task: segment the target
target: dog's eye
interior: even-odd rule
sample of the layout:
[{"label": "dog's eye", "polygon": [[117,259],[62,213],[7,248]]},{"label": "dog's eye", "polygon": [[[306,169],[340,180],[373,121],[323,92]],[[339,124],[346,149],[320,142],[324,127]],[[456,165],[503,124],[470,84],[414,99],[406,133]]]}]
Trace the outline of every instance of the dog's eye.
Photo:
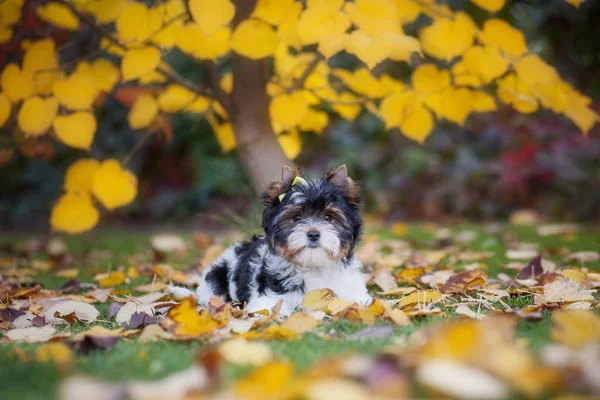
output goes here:
[{"label": "dog's eye", "polygon": [[301,220],[301,216],[298,214],[297,214],[293,216],[293,221],[295,222],[299,222]]},{"label": "dog's eye", "polygon": [[332,218],[330,214],[326,214],[324,217],[324,220],[328,222],[330,222]]}]

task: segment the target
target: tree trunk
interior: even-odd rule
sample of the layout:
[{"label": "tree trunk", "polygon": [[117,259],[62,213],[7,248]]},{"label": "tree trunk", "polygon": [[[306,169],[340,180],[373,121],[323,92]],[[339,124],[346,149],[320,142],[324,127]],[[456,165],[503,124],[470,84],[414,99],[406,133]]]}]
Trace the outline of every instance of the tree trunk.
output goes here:
[{"label": "tree trunk", "polygon": [[[272,128],[268,109],[270,101],[266,88],[269,73],[265,59],[257,60],[251,60],[232,52],[231,59],[231,65],[233,77],[233,87],[232,96],[234,111],[232,115],[232,124],[236,139],[238,152],[243,166],[252,181],[254,189],[260,192],[271,182],[281,179],[281,169],[284,164],[291,165],[282,149]],[[236,0],[236,16],[234,20],[234,25],[247,18],[254,9],[257,0]]]}]

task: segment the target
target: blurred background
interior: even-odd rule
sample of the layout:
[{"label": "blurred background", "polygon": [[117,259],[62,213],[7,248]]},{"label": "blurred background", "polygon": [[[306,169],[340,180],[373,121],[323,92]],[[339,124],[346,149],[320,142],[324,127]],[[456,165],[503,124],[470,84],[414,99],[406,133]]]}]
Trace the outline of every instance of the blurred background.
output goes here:
[{"label": "blurred background", "polygon": [[[345,163],[352,177],[362,183],[365,211],[392,221],[423,219],[439,221],[468,219],[489,220],[505,218],[517,209],[533,209],[550,220],[598,221],[600,216],[600,130],[597,125],[586,137],[569,121],[546,110],[524,116],[501,104],[498,112],[470,116],[464,128],[448,123],[438,123],[432,135],[421,146],[395,131],[386,131],[382,122],[365,110],[352,124],[331,113],[329,127],[320,135],[303,133],[303,148],[295,162],[309,176],[319,176],[329,168]],[[108,223],[136,226],[160,223],[196,228],[217,226],[220,222],[215,215],[228,219],[258,215],[258,199],[242,169],[236,151],[223,153],[207,121],[199,115],[177,114],[171,120],[172,141],[166,143],[163,137],[152,135],[134,155],[128,167],[139,177],[139,195],[132,205],[118,210],[107,217]],[[600,1],[586,0],[579,10],[563,1],[538,0],[534,1],[508,1],[500,16],[525,33],[530,48],[556,67],[561,76],[591,98],[600,100]],[[86,155],[84,151],[69,148],[48,138],[29,145],[25,141],[16,154],[0,148],[0,230],[47,230],[49,210],[60,194],[65,170],[75,160]],[[97,117],[100,125],[90,155],[98,159],[109,157],[121,159],[131,152],[143,133],[132,131],[127,122],[127,108],[110,95]],[[169,61],[190,80],[203,75],[196,64],[185,64],[189,58],[174,54]],[[454,10],[464,6],[478,22],[485,18],[482,12],[466,1],[450,1]],[[382,64],[376,69],[405,68],[393,71],[396,76],[410,77],[410,67]],[[80,46],[71,50],[73,59],[86,49],[84,40]],[[418,19],[406,32],[412,35],[420,28]],[[0,63],[6,63],[6,47],[0,49]],[[3,133],[0,137],[0,146],[13,138]],[[593,108],[600,112],[600,102],[594,101]]]}]

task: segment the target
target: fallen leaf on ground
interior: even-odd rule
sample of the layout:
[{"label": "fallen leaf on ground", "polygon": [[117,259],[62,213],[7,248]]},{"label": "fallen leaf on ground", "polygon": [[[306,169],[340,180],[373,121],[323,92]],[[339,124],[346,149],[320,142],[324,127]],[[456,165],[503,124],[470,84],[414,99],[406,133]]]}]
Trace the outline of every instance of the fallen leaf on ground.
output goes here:
[{"label": "fallen leaf on ground", "polygon": [[237,396],[248,399],[265,399],[274,396],[281,398],[288,398],[290,393],[286,397],[285,392],[293,387],[289,384],[294,374],[294,367],[289,363],[281,361],[274,361],[256,369],[246,376],[238,381],[234,385],[234,391]]},{"label": "fallen leaf on ground", "polygon": [[542,257],[538,255],[534,258],[524,267],[521,270],[517,276],[518,279],[528,279],[537,277],[543,273],[542,262]]},{"label": "fallen leaf on ground", "polygon": [[284,327],[275,325],[271,325],[263,329],[250,331],[240,336],[248,340],[292,340],[297,338],[298,334],[291,330]]},{"label": "fallen leaf on ground", "polygon": [[557,303],[583,301],[594,301],[593,293],[597,291],[593,290],[586,290],[577,282],[567,278],[565,278],[553,282],[544,286],[544,291],[543,295],[535,295],[535,303],[538,304],[555,302]]},{"label": "fallen leaf on ground", "polygon": [[161,326],[157,324],[153,324],[145,327],[139,337],[138,342],[152,342],[165,339],[166,340],[171,340],[176,339],[176,336],[169,332],[163,330]]},{"label": "fallen leaf on ground", "polygon": [[8,331],[4,334],[11,340],[16,341],[21,341],[29,343],[33,343],[46,342],[51,339],[56,332],[55,328],[49,325],[46,325],[42,327],[33,327],[14,329]]},{"label": "fallen leaf on ground", "polygon": [[588,343],[600,340],[600,318],[595,312],[586,310],[570,310],[568,311],[558,311],[552,314],[552,321],[553,325],[552,332],[552,340],[570,347],[578,347]]},{"label": "fallen leaf on ground", "polygon": [[250,342],[241,338],[238,338],[226,341],[219,346],[218,351],[225,361],[238,365],[255,365],[253,366],[263,365],[269,362],[273,359],[273,354],[269,346],[263,343],[255,342]]},{"label": "fallen leaf on ground", "polygon": [[399,300],[397,304],[400,308],[417,305],[426,305],[439,300],[442,296],[441,292],[434,290],[421,290],[413,292]]},{"label": "fallen leaf on ground", "polygon": [[316,289],[307,293],[304,297],[302,304],[305,309],[310,310],[318,310],[325,311],[327,307],[333,300],[337,298],[336,294],[330,289]]},{"label": "fallen leaf on ground", "polygon": [[49,323],[56,325],[61,324],[73,323],[75,320],[87,323],[91,323],[97,319],[100,313],[95,307],[87,303],[75,301],[65,301],[56,304],[45,311],[44,314],[45,320]]},{"label": "fallen leaf on ground", "polygon": [[113,330],[97,325],[85,331],[80,332],[72,336],[71,339],[74,341],[79,341],[83,340],[85,336],[106,337],[117,337],[121,335],[124,330],[123,328],[111,329]]},{"label": "fallen leaf on ground", "polygon": [[383,312],[382,316],[383,318],[392,322],[398,326],[404,326],[410,324],[410,320],[408,316],[401,310],[397,308],[393,308],[387,301],[378,299],[375,301],[379,302],[383,309]]},{"label": "fallen leaf on ground", "polygon": [[72,351],[67,345],[61,342],[55,342],[53,343],[45,343],[36,350],[36,360],[45,363],[50,362],[54,364],[61,373],[64,373],[71,368],[74,362],[74,359]]},{"label": "fallen leaf on ground", "polygon": [[212,262],[224,252],[225,248],[222,246],[218,244],[213,244],[206,248],[203,255],[203,256],[201,260],[201,264],[204,268],[205,267],[209,266]]},{"label": "fallen leaf on ground", "polygon": [[385,268],[379,268],[374,274],[373,278],[373,282],[379,286],[384,292],[392,290],[398,287],[396,280],[392,274]]},{"label": "fallen leaf on ground", "polygon": [[589,262],[595,262],[600,260],[600,253],[596,251],[581,251],[570,254],[566,259],[568,261],[577,261],[582,263]]},{"label": "fallen leaf on ground", "polygon": [[285,320],[281,324],[282,328],[288,329],[296,333],[301,334],[312,330],[320,324],[315,318],[309,315],[305,312],[299,312],[292,315]]},{"label": "fallen leaf on ground", "polygon": [[487,274],[481,270],[473,270],[471,271],[464,271],[453,275],[444,283],[440,289],[440,292],[445,294],[450,293],[456,293],[465,292],[477,288],[484,287],[487,280]]},{"label": "fallen leaf on ground", "polygon": [[27,314],[23,311],[14,308],[8,307],[5,308],[0,310],[0,317],[1,315],[3,321],[7,321],[12,322],[19,317],[24,315]]},{"label": "fallen leaf on ground", "polygon": [[533,249],[516,249],[512,250],[507,250],[506,253],[506,257],[510,260],[529,260],[533,258],[538,256],[538,251]]},{"label": "fallen leaf on ground", "polygon": [[144,312],[136,312],[131,316],[130,323],[123,325],[127,329],[135,329],[143,327],[158,322],[157,318]]},{"label": "fallen leaf on ground", "polygon": [[476,312],[472,311],[467,305],[462,304],[457,307],[455,311],[457,315],[458,314],[463,315],[473,319],[477,319],[479,320],[485,318],[485,314],[483,314]]},{"label": "fallen leaf on ground", "polygon": [[110,287],[114,287],[122,284],[126,281],[127,277],[125,273],[121,271],[113,271],[106,274],[101,274],[93,278],[98,282],[100,287],[105,288]]},{"label": "fallen leaf on ground", "polygon": [[210,332],[224,325],[228,321],[215,321],[204,309],[199,315],[196,309],[196,302],[194,298],[186,298],[183,302],[169,310],[168,317],[177,324],[175,328],[174,333],[179,336],[199,336]]},{"label": "fallen leaf on ground", "polygon": [[571,234],[579,232],[580,226],[576,224],[547,224],[545,225],[541,225],[537,227],[537,234],[544,237],[549,236],[563,234]]},{"label": "fallen leaf on ground", "polygon": [[309,386],[306,397],[309,400],[324,400],[337,399],[360,400],[368,400],[372,397],[365,387],[354,381],[349,379],[335,378],[328,378],[317,381]]}]

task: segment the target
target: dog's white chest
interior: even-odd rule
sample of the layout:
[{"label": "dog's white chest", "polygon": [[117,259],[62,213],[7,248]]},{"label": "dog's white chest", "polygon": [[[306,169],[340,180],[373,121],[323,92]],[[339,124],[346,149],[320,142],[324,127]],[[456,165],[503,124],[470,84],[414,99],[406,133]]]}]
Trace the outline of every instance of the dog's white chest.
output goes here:
[{"label": "dog's white chest", "polygon": [[337,296],[345,300],[361,303],[368,303],[371,299],[366,290],[365,281],[359,269],[341,265],[315,269],[304,272],[303,276],[306,292],[317,289],[328,288],[334,291]]}]

